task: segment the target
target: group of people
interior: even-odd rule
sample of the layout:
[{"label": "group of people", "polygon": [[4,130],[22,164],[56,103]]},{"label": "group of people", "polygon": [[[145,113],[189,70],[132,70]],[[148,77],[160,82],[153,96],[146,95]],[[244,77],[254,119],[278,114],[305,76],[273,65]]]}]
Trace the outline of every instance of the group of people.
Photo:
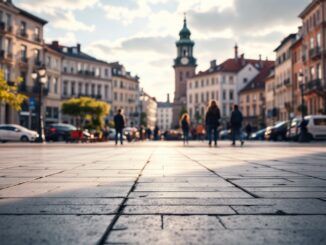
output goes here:
[{"label": "group of people", "polygon": [[[220,120],[221,116],[220,114],[220,110],[215,100],[212,100],[208,106],[205,118],[205,122],[207,133],[209,145],[211,147],[214,140],[214,146],[217,147],[218,133],[218,128],[220,125]],[[238,106],[234,105],[230,120],[231,133],[232,137],[232,145],[235,146],[236,140],[238,137],[241,143],[241,146],[243,146],[244,142],[243,136],[241,131],[243,118],[242,114],[239,110]],[[189,144],[189,134],[191,125],[190,124],[190,118],[187,112],[181,116],[180,125],[183,132],[183,136],[184,144]]]}]

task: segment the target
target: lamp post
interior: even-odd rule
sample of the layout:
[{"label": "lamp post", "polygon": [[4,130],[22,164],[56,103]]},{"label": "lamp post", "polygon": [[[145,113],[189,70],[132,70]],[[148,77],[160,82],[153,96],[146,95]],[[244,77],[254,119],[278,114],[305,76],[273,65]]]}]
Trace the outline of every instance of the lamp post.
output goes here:
[{"label": "lamp post", "polygon": [[39,136],[37,140],[38,143],[43,143],[45,140],[44,128],[43,111],[43,107],[42,103],[43,97],[43,86],[46,82],[47,80],[46,73],[46,69],[44,65],[37,70],[34,70],[32,73],[32,77],[35,82],[36,80],[36,83],[38,87],[39,96],[38,101],[39,99],[38,114],[38,134]]},{"label": "lamp post", "polygon": [[299,84],[301,95],[301,119],[300,130],[300,134],[299,141],[301,142],[305,142],[306,140],[306,132],[307,130],[306,125],[304,120],[305,112],[304,114],[305,109],[304,94],[304,87],[305,87],[303,79],[303,73],[300,73],[299,76]]}]

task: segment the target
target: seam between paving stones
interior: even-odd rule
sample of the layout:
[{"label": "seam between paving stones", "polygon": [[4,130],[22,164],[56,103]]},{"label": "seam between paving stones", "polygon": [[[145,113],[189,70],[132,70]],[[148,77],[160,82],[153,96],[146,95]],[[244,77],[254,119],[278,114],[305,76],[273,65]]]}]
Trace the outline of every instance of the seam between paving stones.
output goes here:
[{"label": "seam between paving stones", "polygon": [[223,177],[213,170],[209,168],[203,164],[198,161],[191,158],[187,155],[179,151],[180,155],[181,154],[190,160],[196,163],[202,167],[206,169],[218,177],[222,179],[223,179],[237,188],[241,190],[246,193],[255,198],[260,198],[260,197],[253,193],[234,183],[230,180],[226,178]]},{"label": "seam between paving stones", "polygon": [[101,245],[105,244],[108,239],[110,234],[113,229],[114,225],[115,225],[119,218],[122,214],[125,207],[125,205],[128,200],[130,194],[134,191],[137,184],[145,169],[150,162],[150,158],[151,159],[155,149],[151,152],[151,153],[144,165],[140,171],[134,183],[130,189],[127,195],[128,196],[125,196],[116,213],[113,219],[100,239],[97,243],[97,245]]}]

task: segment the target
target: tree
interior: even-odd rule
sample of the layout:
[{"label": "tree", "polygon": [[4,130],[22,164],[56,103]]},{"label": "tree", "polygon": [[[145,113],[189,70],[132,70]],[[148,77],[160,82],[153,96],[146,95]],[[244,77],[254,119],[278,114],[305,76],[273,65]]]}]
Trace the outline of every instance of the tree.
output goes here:
[{"label": "tree", "polygon": [[89,97],[82,97],[80,98],[73,98],[66,101],[62,105],[62,112],[67,115],[71,116],[77,119],[81,125],[85,126],[86,128],[99,130],[99,129],[103,128],[104,124],[104,120],[105,116],[110,112],[110,106],[107,102],[99,101]]},{"label": "tree", "polygon": [[22,78],[15,79],[17,80],[11,83],[5,80],[3,70],[0,70],[0,102],[6,103],[7,104],[11,107],[18,111],[22,110],[21,109],[22,102],[23,103],[27,98],[25,95],[18,93],[18,85],[22,82]]}]

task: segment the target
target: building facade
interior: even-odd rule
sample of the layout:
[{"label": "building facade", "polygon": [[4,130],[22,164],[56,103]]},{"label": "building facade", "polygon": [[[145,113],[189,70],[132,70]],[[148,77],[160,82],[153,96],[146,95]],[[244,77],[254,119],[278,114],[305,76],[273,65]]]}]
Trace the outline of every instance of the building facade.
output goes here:
[{"label": "building facade", "polygon": [[266,126],[271,126],[275,124],[276,120],[276,113],[275,90],[275,73],[274,69],[272,69],[269,75],[265,80],[265,94],[264,92],[265,98],[265,109],[266,113],[265,118],[265,122]]},{"label": "building facade", "polygon": [[124,114],[127,126],[139,126],[139,112],[138,108],[139,100],[139,76],[131,76],[131,74],[125,70],[125,67],[117,62],[113,63],[110,63],[112,70],[113,94],[112,108],[111,111],[115,115],[119,109],[122,109]]},{"label": "building facade", "polygon": [[297,34],[291,34],[287,36],[275,50],[276,54],[275,75],[275,96],[276,116],[278,121],[285,121],[290,119],[294,116],[293,93],[292,61],[291,56],[292,58],[291,47],[297,38]]},{"label": "building facade", "polygon": [[34,100],[36,107],[31,108],[26,101],[22,107],[22,112],[17,112],[15,111],[7,105],[0,105],[0,123],[17,123],[32,129],[37,128],[37,122],[38,118],[36,113],[38,105],[37,99],[39,85],[32,79],[31,75],[34,70],[40,67],[44,64],[43,55],[43,27],[48,22],[17,7],[9,0],[6,1],[2,0],[0,3],[0,69],[3,70],[6,80],[10,82],[15,80],[20,77],[23,79],[18,92],[21,92]]},{"label": "building facade", "polygon": [[140,125],[141,123],[143,127],[144,126],[151,129],[152,130],[154,129],[157,123],[157,102],[155,98],[146,93],[142,91],[140,97],[139,105],[140,115]]},{"label": "building facade", "polygon": [[61,109],[61,93],[62,89],[61,88],[62,84],[61,77],[61,62],[63,58],[62,54],[52,49],[46,45],[44,48],[44,59],[47,72],[47,82],[45,86],[47,91],[47,96],[44,100],[45,114],[45,125],[53,123],[57,123],[61,122],[62,118]]},{"label": "building facade", "polygon": [[[86,96],[101,100],[111,104],[112,102],[112,79],[111,66],[105,62],[97,59],[83,52],[82,52],[80,43],[72,47],[63,46],[57,41],[53,41],[52,44],[48,45],[51,49],[60,53],[63,57],[61,65],[61,98],[63,101],[71,98]],[[62,114],[62,121],[78,125],[78,122],[73,121],[76,120]]]},{"label": "building facade", "polygon": [[326,18],[326,1],[322,0],[313,0],[303,11],[300,15],[302,22],[302,56],[304,80],[304,93],[307,106],[307,113],[310,114],[326,113],[326,83],[325,79],[326,73],[325,63],[326,33],[326,28],[325,24]]},{"label": "building facade", "polygon": [[252,128],[256,130],[265,127],[266,115],[266,108],[265,85],[265,80],[269,76],[274,65],[270,62],[265,64],[260,71],[258,75],[243,88],[239,93],[239,105],[243,115],[244,119],[244,125],[250,124]]},{"label": "building facade", "polygon": [[173,107],[171,101],[170,103],[169,94],[166,102],[158,102],[157,105],[157,125],[162,132],[172,129],[173,111]]},{"label": "building facade", "polygon": [[274,63],[270,61],[266,61],[249,59],[245,59],[244,55],[238,56],[238,48],[236,45],[235,50],[234,58],[227,59],[227,60],[219,65],[215,60],[211,61],[210,68],[204,72],[200,72],[187,81],[188,88],[187,89],[187,109],[194,124],[202,123],[205,115],[208,104],[210,100],[216,100],[221,112],[222,122],[225,128],[229,120],[233,105],[239,103],[238,93],[254,78],[258,75],[262,67],[267,64]]},{"label": "building facade", "polygon": [[187,106],[187,79],[194,76],[197,64],[196,58],[194,58],[193,49],[195,43],[190,39],[191,33],[187,26],[187,22],[185,17],[184,24],[182,29],[179,33],[180,39],[176,42],[177,52],[176,60],[175,58],[173,67],[175,72],[175,88],[173,108],[173,127],[178,126],[179,117],[183,110],[186,110]]}]

